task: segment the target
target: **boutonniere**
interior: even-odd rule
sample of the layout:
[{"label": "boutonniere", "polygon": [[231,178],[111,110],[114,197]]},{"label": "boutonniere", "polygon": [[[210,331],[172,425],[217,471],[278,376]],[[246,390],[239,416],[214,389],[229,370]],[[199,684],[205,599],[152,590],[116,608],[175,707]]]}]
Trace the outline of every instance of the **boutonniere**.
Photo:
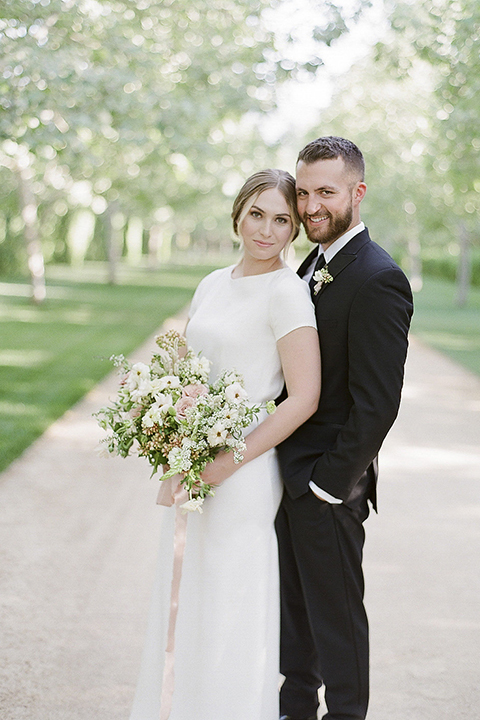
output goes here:
[{"label": "boutonniere", "polygon": [[313,278],[316,284],[314,286],[314,294],[316,295],[323,286],[325,284],[327,284],[333,281],[333,276],[329,273],[328,269],[328,265],[325,265],[324,267],[314,273]]}]

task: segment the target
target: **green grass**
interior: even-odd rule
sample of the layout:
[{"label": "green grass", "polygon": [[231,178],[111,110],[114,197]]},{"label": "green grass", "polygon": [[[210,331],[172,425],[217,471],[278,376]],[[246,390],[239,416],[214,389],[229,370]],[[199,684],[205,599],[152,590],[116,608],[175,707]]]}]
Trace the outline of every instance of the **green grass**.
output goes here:
[{"label": "green grass", "polygon": [[4,469],[54,421],[76,402],[113,368],[108,359],[112,354],[129,354],[160,326],[165,319],[173,315],[188,303],[200,279],[213,268],[205,267],[172,268],[154,272],[123,269],[120,275],[120,284],[113,286],[103,284],[105,272],[102,267],[93,265],[77,272],[63,266],[49,268],[47,298],[42,306],[36,308],[28,298],[28,284],[0,282],[0,470]]},{"label": "green grass", "polygon": [[421,291],[415,294],[415,311],[412,323],[412,332],[423,341],[444,353],[473,372],[480,374],[480,287],[471,288],[467,305],[462,308],[455,306],[455,287],[454,283],[436,278],[426,277]]},{"label": "green grass", "polygon": [[[48,268],[48,296],[43,306],[35,307],[28,298],[29,289],[27,283],[0,282],[0,471],[15,458],[55,420],[77,401],[113,368],[107,358],[112,354],[129,354],[160,326],[165,319],[178,311],[189,301],[198,282],[212,267],[171,267],[163,271],[149,272],[122,267],[117,286],[104,285],[105,269],[102,264],[91,264],[77,271],[62,265]],[[447,281],[426,277],[422,291],[416,294],[412,330],[417,336],[480,375],[480,288],[472,289],[467,307],[458,309],[454,304],[455,286]]]}]

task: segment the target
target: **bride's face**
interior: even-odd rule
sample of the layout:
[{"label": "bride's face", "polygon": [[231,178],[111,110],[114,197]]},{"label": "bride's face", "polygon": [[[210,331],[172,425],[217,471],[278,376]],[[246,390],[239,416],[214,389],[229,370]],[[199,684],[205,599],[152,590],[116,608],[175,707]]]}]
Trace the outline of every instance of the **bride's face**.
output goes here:
[{"label": "bride's face", "polygon": [[287,243],[292,233],[293,225],[287,202],[281,192],[275,188],[264,190],[257,198],[239,227],[239,233],[243,241],[245,254],[257,260],[270,260],[279,255]]}]

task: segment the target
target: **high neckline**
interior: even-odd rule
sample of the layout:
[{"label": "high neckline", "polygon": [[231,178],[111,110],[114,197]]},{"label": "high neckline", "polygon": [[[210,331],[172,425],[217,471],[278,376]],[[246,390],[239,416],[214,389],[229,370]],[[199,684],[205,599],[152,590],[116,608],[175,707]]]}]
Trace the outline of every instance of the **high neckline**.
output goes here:
[{"label": "high neckline", "polygon": [[267,271],[269,272],[247,275],[242,275],[238,277],[233,277],[232,274],[235,269],[238,265],[233,265],[228,268],[229,272],[229,276],[230,280],[235,282],[239,280],[244,280],[250,278],[259,278],[281,272],[288,268],[287,264],[277,270]]}]

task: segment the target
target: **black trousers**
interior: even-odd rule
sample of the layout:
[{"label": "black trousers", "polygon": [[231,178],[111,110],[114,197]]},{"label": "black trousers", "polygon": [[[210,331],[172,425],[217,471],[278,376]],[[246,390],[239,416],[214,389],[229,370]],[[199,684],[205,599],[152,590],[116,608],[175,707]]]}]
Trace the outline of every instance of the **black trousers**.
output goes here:
[{"label": "black trousers", "polygon": [[320,500],[310,491],[293,501],[285,491],[276,520],[280,559],[282,634],[281,643],[281,672],[286,678],[281,690],[281,714],[287,714],[294,718],[306,718],[315,715],[318,705],[317,690],[324,684],[328,713],[323,720],[364,720],[368,704],[369,664],[368,623],[363,603],[364,587],[362,564],[364,537],[363,522],[369,514],[366,500],[357,503],[355,509],[342,504],[332,505]]}]

